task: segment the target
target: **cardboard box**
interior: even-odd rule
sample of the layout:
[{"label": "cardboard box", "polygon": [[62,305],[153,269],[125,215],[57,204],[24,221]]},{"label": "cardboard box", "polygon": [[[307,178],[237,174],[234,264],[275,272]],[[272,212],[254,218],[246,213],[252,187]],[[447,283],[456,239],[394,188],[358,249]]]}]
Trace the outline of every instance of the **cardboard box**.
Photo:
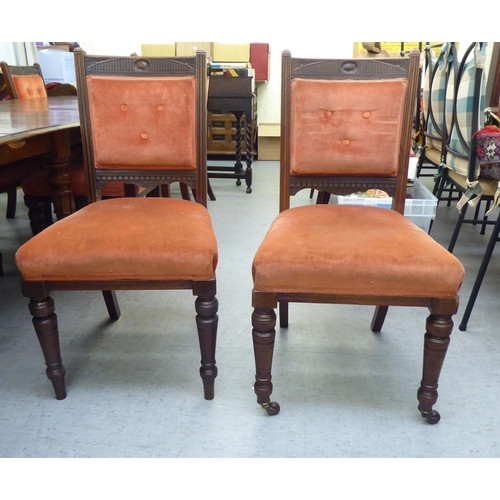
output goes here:
[{"label": "cardboard box", "polygon": [[174,57],[176,54],[176,48],[175,43],[171,44],[141,44],[141,56]]},{"label": "cardboard box", "polygon": [[280,123],[267,123],[258,125],[258,160],[272,160],[279,161],[280,157]]},{"label": "cardboard box", "polygon": [[176,42],[176,56],[195,56],[197,50],[205,50],[207,59],[213,56],[213,42]]},{"label": "cardboard box", "polygon": [[258,160],[272,160],[279,161],[280,157],[280,137],[258,137]]},{"label": "cardboard box", "polygon": [[61,83],[68,83],[73,84],[76,82],[74,58],[74,53],[61,50],[43,49],[38,52],[39,61],[44,79],[46,84],[54,82]]},{"label": "cardboard box", "polygon": [[250,44],[226,44],[215,42],[213,44],[213,53],[212,57],[214,62],[250,62]]},{"label": "cardboard box", "polygon": [[[424,50],[427,44],[432,45],[441,45],[445,42],[380,42],[383,51],[384,49],[389,55],[389,57],[399,57],[402,50],[406,53],[414,49],[422,51]],[[353,49],[353,57],[362,57],[366,55],[366,50],[362,46],[362,42],[355,42]]]}]

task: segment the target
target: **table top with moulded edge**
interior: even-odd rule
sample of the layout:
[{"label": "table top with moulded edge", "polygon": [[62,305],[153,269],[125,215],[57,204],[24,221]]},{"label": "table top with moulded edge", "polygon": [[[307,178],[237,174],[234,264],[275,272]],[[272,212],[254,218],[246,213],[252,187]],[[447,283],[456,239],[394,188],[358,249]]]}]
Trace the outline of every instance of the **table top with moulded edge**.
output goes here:
[{"label": "table top with moulded edge", "polygon": [[36,99],[0,101],[0,144],[7,144],[56,131],[80,126],[77,96],[59,96]]}]

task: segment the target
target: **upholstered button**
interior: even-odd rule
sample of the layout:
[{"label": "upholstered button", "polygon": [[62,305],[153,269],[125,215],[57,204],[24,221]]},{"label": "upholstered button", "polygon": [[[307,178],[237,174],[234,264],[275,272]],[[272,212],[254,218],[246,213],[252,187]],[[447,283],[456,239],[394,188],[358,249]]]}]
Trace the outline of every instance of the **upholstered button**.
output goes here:
[{"label": "upholstered button", "polygon": [[142,139],[146,140],[148,138],[148,134],[146,133],[142,133],[141,136]]},{"label": "upholstered button", "polygon": [[341,142],[343,142],[343,145],[348,146],[350,144],[350,140],[346,139],[345,139]]},{"label": "upholstered button", "polygon": [[371,113],[367,111],[365,112],[364,112],[362,116],[364,116],[362,117],[366,119],[369,118],[371,115]]},{"label": "upholstered button", "polygon": [[162,111],[164,110],[164,106],[162,105],[158,105],[157,108],[158,111]]},{"label": "upholstered button", "polygon": [[324,115],[327,119],[331,117],[332,116],[332,112],[330,111],[325,111]]},{"label": "upholstered button", "polygon": [[121,107],[122,110],[125,111],[129,108],[128,107],[126,104],[122,104]]}]

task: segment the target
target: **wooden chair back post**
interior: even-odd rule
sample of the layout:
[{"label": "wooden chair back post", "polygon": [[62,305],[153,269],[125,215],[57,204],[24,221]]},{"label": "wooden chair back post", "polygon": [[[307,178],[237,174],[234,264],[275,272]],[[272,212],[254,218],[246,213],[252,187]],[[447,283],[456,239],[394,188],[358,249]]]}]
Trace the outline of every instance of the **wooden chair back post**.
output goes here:
[{"label": "wooden chair back post", "polygon": [[[89,199],[95,202],[98,198],[98,190],[109,181],[118,180],[148,188],[178,182],[187,183],[196,193],[196,201],[206,207],[207,203],[206,128],[206,55],[204,51],[198,51],[195,57],[148,57],[134,56],[128,57],[90,56],[80,49],[74,51],[84,156],[90,190]],[[97,131],[96,116],[101,112],[106,113],[107,102],[97,111],[93,112],[96,105],[92,100],[94,81],[105,87],[112,81],[120,82],[131,92],[145,92],[145,86],[154,90],[162,101],[156,106],[161,116],[151,124],[156,135],[153,139],[147,131],[140,134],[144,141],[151,140],[159,152],[152,161],[156,164],[148,164],[148,153],[145,148],[141,150],[146,159],[140,158],[135,165],[123,160],[125,153],[131,145],[128,131],[110,129],[106,132],[119,151],[118,160],[108,158],[101,164],[102,157],[95,146],[102,147],[103,141],[99,142],[99,135],[105,127]],[[187,103],[188,109],[182,110],[182,104],[167,96],[170,88],[183,82],[194,81],[194,92],[191,97],[190,91],[183,95],[183,101]],[[175,118],[170,114],[175,107],[178,116],[184,112],[187,116],[183,127],[196,128],[195,138],[185,143],[178,134],[184,133],[182,127],[174,122]],[[159,154],[179,150],[179,158],[174,158],[171,165],[167,154]],[[190,145],[194,140],[194,153],[186,152]],[[129,109],[125,102],[120,106],[124,110]],[[107,158],[113,154],[106,151]],[[194,118],[190,121],[191,114]]]},{"label": "wooden chair back post", "polygon": [[[389,59],[391,58],[343,60],[293,59],[288,51],[283,52],[282,61],[281,146],[280,212],[290,207],[290,197],[302,189],[314,188],[334,194],[347,194],[372,188],[386,190],[393,198],[393,209],[403,214],[406,194],[408,165],[412,138],[413,118],[417,92],[419,69],[419,52],[414,50],[408,58]],[[355,81],[379,85],[373,95],[372,109],[377,109],[378,96],[383,90],[381,80],[396,84],[399,80],[405,88],[400,93],[403,118],[394,138],[391,153],[396,160],[395,173],[367,169],[368,175],[354,173],[344,168],[339,154],[333,153],[331,158],[337,158],[334,164],[328,165],[328,172],[318,170],[313,172],[313,167],[307,166],[307,172],[293,173],[292,168],[294,152],[292,115],[296,106],[292,94],[292,83],[295,79],[297,83],[305,81],[313,82],[326,82],[330,81],[343,82]],[[307,142],[314,137],[316,130],[310,130],[301,139],[307,149]],[[332,116],[336,112],[326,110],[324,115]],[[370,134],[377,132],[375,124],[370,130]],[[328,87],[328,92],[333,94],[337,91]]]},{"label": "wooden chair back post", "polygon": [[[4,62],[0,62],[0,68],[4,76],[7,92],[11,99],[42,98],[47,97],[44,81],[40,65],[36,62],[31,66],[12,66]],[[25,86],[21,82],[30,82]]]}]

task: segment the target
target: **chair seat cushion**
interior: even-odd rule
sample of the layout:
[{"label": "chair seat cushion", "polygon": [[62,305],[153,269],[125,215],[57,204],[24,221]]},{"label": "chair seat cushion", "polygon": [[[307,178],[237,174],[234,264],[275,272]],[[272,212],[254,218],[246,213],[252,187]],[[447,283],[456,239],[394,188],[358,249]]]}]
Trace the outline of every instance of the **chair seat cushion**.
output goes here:
[{"label": "chair seat cushion", "polygon": [[456,297],[464,277],[464,268],[457,259],[416,225],[395,211],[376,207],[328,205],[315,205],[294,208],[284,211],[275,219],[256,254],[253,264],[254,290],[268,292],[335,294],[353,295],[437,297]]},{"label": "chair seat cushion", "polygon": [[[497,180],[478,178],[479,182],[483,190],[483,196],[494,197],[498,187],[498,182]],[[448,176],[452,179],[466,191],[468,189],[467,182],[467,177],[459,173],[452,170],[448,170]]]},{"label": "chair seat cushion", "polygon": [[16,262],[24,280],[35,281],[81,281],[118,280],[208,280],[214,278],[218,255],[216,242],[209,213],[201,204],[184,200],[165,198],[118,198],[95,202],[50,226],[23,245],[16,254]]},{"label": "chair seat cushion", "polygon": [[426,159],[433,163],[434,165],[439,166],[441,163],[441,151],[431,146],[430,146],[425,149],[425,155]]}]

